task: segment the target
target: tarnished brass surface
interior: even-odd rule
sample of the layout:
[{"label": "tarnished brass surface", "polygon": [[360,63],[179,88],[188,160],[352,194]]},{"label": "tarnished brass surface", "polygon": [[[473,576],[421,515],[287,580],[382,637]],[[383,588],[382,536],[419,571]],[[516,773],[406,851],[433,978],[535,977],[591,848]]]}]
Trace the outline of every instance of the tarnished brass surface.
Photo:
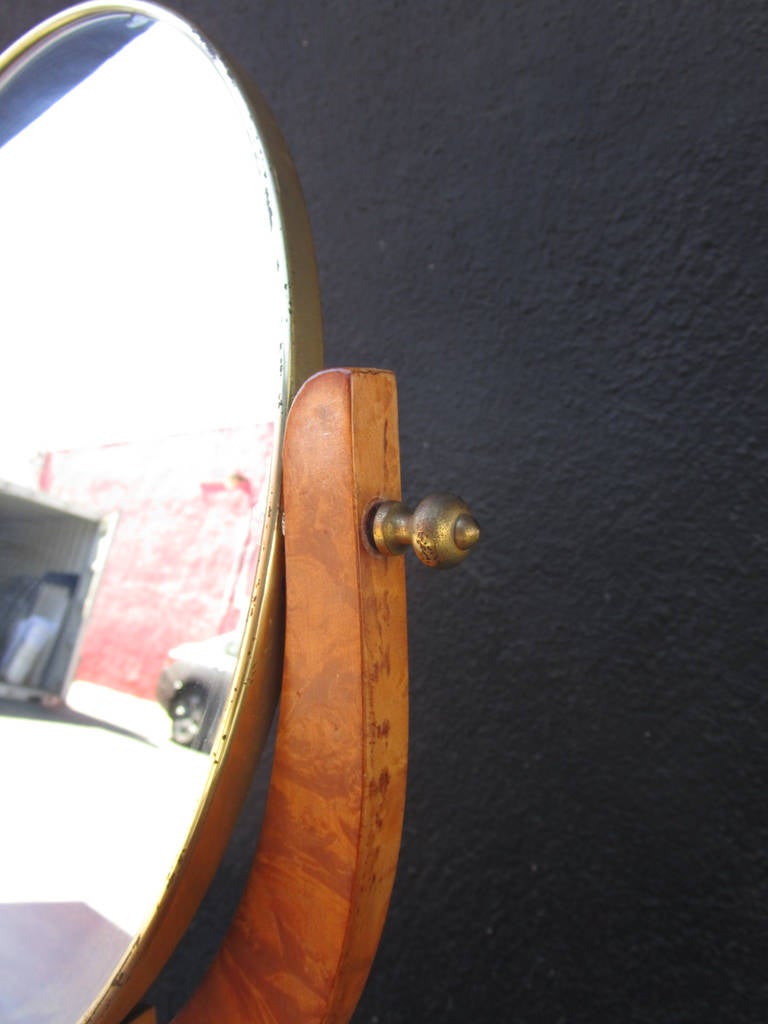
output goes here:
[{"label": "tarnished brass surface", "polygon": [[469,508],[461,498],[450,494],[439,493],[428,496],[412,511],[401,502],[388,500],[378,504],[369,515],[368,524],[369,541],[380,554],[389,555],[402,554],[410,545],[425,565],[436,568],[449,568],[461,563],[479,539],[479,527]]}]

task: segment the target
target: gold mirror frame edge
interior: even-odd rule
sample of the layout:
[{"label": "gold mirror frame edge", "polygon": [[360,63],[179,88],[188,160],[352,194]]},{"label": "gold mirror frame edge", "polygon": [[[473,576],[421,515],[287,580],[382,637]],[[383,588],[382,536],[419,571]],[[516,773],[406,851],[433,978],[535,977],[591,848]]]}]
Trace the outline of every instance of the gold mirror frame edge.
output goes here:
[{"label": "gold mirror frame edge", "polygon": [[244,101],[267,156],[272,190],[282,232],[289,292],[289,350],[283,353],[283,382],[281,404],[275,430],[275,448],[269,477],[263,535],[248,617],[228,701],[214,743],[206,785],[184,847],[167,882],[163,896],[103,990],[95,998],[79,1024],[118,1024],[134,1009],[162,969],[190,923],[224,853],[264,747],[278,699],[282,667],[284,632],[284,594],[281,514],[282,442],[289,405],[302,382],[323,367],[323,346],[320,295],[311,229],[300,183],[290,152],[268,105],[252,81],[213,41],[193,24],[162,5],[142,2],[106,3],[88,1],[66,9],[36,26],[0,54],[0,75],[14,63],[30,56],[48,37],[80,20],[112,13],[138,14],[175,26],[216,60],[234,92]]}]

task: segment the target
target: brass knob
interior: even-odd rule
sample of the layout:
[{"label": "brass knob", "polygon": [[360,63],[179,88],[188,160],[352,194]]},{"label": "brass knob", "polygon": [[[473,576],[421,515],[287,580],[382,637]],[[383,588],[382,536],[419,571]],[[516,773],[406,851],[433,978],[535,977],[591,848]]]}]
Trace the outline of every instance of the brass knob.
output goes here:
[{"label": "brass knob", "polygon": [[384,555],[402,554],[408,547],[412,547],[421,561],[428,566],[438,568],[449,568],[460,563],[479,539],[479,527],[469,508],[461,498],[448,494],[433,494],[425,498],[413,511],[401,502],[388,500],[376,504],[368,515],[368,538],[375,550]]}]

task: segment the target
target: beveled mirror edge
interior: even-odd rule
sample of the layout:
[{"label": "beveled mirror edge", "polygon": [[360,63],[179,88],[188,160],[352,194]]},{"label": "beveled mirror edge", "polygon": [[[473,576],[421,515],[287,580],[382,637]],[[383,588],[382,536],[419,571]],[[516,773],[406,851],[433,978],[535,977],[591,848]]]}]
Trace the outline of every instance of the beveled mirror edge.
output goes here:
[{"label": "beveled mirror edge", "polygon": [[81,1024],[117,1024],[134,1008],[154,981],[190,923],[225,850],[262,753],[278,699],[282,665],[284,622],[283,554],[281,519],[282,442],[288,408],[301,383],[323,367],[323,350],[320,296],[310,224],[298,175],[283,136],[267,104],[252,81],[195,25],[161,5],[135,0],[115,4],[87,0],[41,22],[0,54],[0,74],[17,62],[31,57],[39,46],[57,32],[90,17],[120,12],[141,15],[173,25],[206,51],[237,97],[243,102],[268,158],[268,192],[275,205],[282,234],[289,293],[289,350],[282,352],[283,372],[281,407],[275,425],[275,443],[269,476],[263,534],[247,620],[229,697],[214,742],[207,782],[184,847],[157,906],[135,938],[108,985],[96,996]]}]

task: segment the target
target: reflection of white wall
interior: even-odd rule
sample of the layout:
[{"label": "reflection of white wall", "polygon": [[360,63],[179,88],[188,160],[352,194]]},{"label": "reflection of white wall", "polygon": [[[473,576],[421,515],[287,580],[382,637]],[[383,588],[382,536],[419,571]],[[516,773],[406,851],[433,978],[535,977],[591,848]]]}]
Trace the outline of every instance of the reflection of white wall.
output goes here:
[{"label": "reflection of white wall", "polygon": [[[0,766],[8,779],[12,764],[17,765],[16,785],[3,787],[3,821],[26,824],[6,832],[0,876],[0,904],[83,902],[130,936],[144,924],[149,899],[159,898],[186,835],[209,771],[208,757],[166,741],[155,744],[105,728],[0,715]],[[137,707],[120,724],[127,730],[141,715],[146,722],[149,713],[136,698],[84,689],[81,684],[77,692],[91,715],[100,701],[131,702]],[[57,844],[54,856],[50,842],[53,836],[74,838]],[[46,750],[46,757],[31,757],[29,751]]]},{"label": "reflection of white wall", "polygon": [[[174,28],[158,23],[124,48],[0,150],[0,289],[5,365],[0,414],[0,475],[18,475],[19,454],[180,433],[272,419],[280,389],[280,350],[289,330],[283,246],[263,153],[241,100],[211,56]],[[10,440],[17,456],[4,451]]]}]

